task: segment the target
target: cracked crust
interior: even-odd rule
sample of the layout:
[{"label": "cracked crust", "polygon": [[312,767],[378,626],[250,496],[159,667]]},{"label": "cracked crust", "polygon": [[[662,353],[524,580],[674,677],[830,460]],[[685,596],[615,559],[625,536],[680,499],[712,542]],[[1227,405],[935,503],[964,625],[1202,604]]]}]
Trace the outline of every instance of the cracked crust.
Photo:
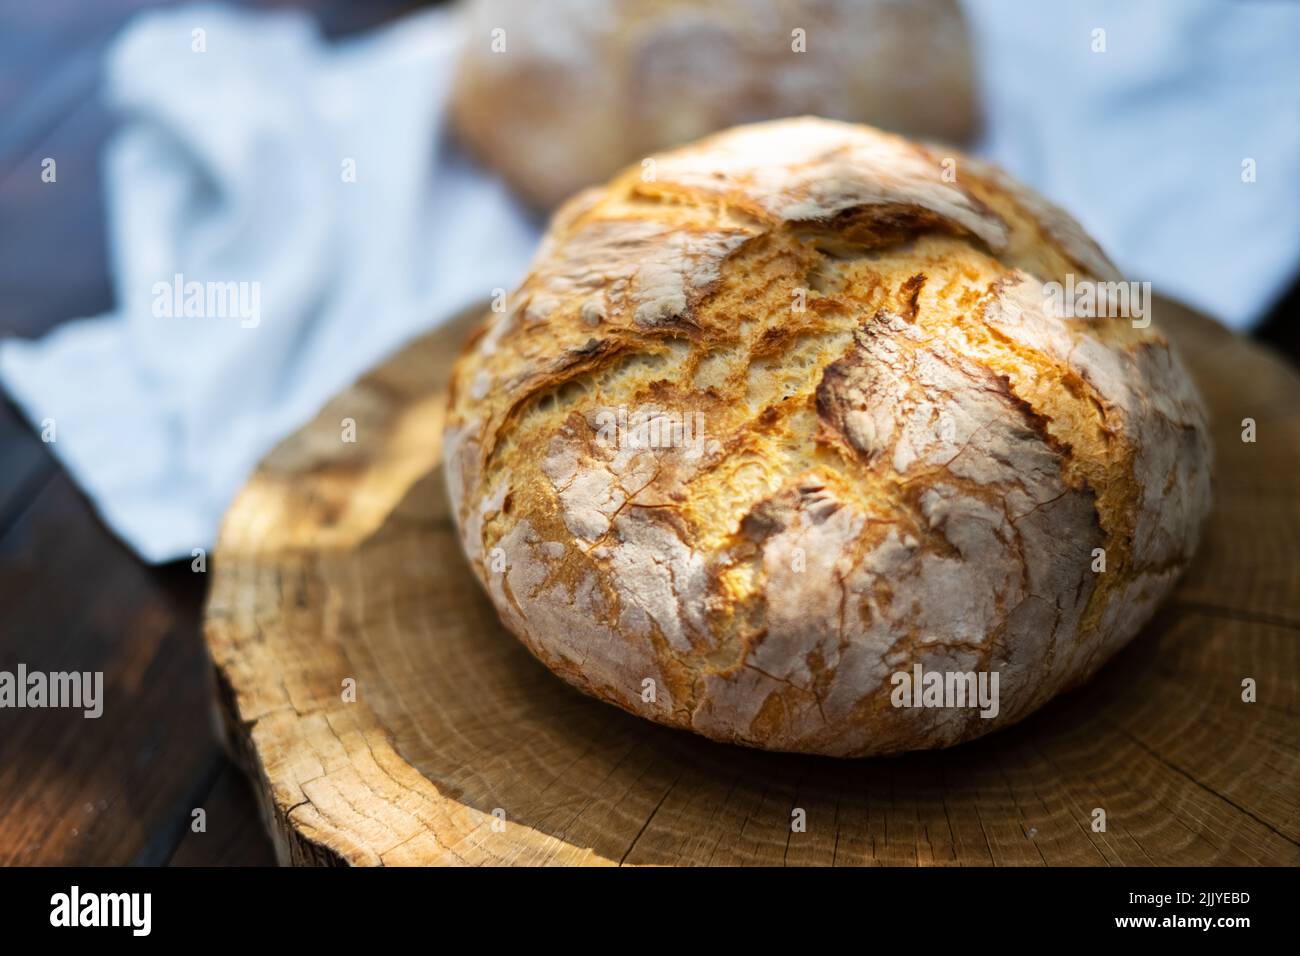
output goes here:
[{"label": "cracked crust", "polygon": [[[1161,334],[1120,319],[1063,319],[1052,313],[1044,282],[1118,278],[1114,267],[1069,217],[991,168],[961,159],[956,183],[943,180],[943,155],[867,127],[804,118],[738,128],[657,158],[653,183],[636,167],[559,211],[530,274],[502,314],[491,314],[456,366],[445,452],[451,500],[466,552],[508,627],[551,669],[582,690],[658,722],[755,747],[857,756],[950,745],[1016,721],[1091,674],[1140,629],[1191,558],[1209,502],[1209,448],[1200,399]],[[1001,711],[991,720],[972,709],[892,708],[890,676],[920,663],[926,671],[998,671]],[[646,448],[609,424],[644,408],[662,440]],[[1093,572],[1095,548],[1105,549],[1105,572]]]},{"label": "cracked crust", "polygon": [[[609,0],[475,0],[467,5],[466,42],[455,76],[450,113],[460,139],[534,206],[550,209],[580,189],[603,180],[627,163],[738,123],[807,113],[874,124],[908,134],[959,142],[969,138],[976,125],[972,60],[965,23],[955,0],[717,0],[640,0],[636,4]],[[796,53],[794,30],[802,30],[806,50]]]}]

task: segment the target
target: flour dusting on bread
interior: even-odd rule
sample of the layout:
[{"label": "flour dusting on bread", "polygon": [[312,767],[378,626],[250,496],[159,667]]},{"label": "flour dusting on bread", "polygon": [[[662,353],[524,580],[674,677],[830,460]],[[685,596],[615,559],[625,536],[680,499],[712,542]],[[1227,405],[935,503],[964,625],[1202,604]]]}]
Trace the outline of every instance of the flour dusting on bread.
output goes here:
[{"label": "flour dusting on bread", "polygon": [[[582,690],[660,723],[751,746],[849,756],[953,745],[1017,720],[1090,675],[1143,626],[1192,556],[1209,503],[1209,449],[1201,401],[1159,330],[1118,318],[1066,319],[1053,307],[1048,282],[1117,280],[1117,270],[1069,216],[990,167],[863,126],[804,118],[738,128],[657,157],[649,180],[639,165],[560,209],[527,279],[466,350],[456,369],[444,458],[465,551],[508,627],[552,670]],[[920,665],[923,671],[997,673],[1002,701],[993,716],[972,709],[896,707],[890,677]]]}]

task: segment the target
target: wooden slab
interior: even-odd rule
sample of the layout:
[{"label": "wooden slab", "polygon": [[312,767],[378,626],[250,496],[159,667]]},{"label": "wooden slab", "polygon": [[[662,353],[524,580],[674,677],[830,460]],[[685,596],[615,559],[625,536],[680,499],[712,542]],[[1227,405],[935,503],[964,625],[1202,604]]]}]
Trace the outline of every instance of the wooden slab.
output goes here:
[{"label": "wooden slab", "polygon": [[[1171,303],[1161,303],[1156,320],[1179,342],[1212,409],[1217,450],[1216,507],[1198,562],[1159,618],[1089,684],[1012,728],[953,750],[858,762],[771,754],[718,744],[651,724],[574,692],[537,663],[500,625],[463,558],[450,522],[438,458],[446,374],[468,320],[418,340],[342,395],[268,457],[230,510],[218,546],[206,626],[229,743],[252,776],[281,862],[300,864],[771,864],[1003,865],[1300,864],[1300,654],[1300,377],[1278,357]],[[1258,441],[1241,442],[1241,420],[1257,421]],[[1242,680],[1258,683],[1258,702],[1242,702]],[[356,420],[356,443],[342,441],[343,419]],[[796,809],[806,814],[806,832],[791,832]],[[1106,811],[1106,831],[1092,829],[1096,808]],[[344,700],[347,679],[355,681],[355,701]]]}]

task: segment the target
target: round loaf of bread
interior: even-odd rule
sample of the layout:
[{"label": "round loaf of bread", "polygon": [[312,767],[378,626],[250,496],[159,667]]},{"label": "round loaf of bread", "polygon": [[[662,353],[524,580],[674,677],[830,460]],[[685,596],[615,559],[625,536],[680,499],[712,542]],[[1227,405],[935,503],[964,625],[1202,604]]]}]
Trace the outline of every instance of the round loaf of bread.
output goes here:
[{"label": "round loaf of bread", "polygon": [[967,30],[955,0],[712,0],[707,5],[691,0],[474,0],[468,4],[465,44],[453,86],[451,116],[458,135],[480,161],[497,170],[532,205],[546,209],[649,154],[740,123],[806,114],[866,122],[912,135],[959,141],[975,128],[973,69]]},{"label": "round loaf of bread", "polygon": [[507,626],[550,669],[581,690],[652,720],[756,748],[860,756],[950,745],[1018,720],[1090,675],[1138,632],[1188,563],[1210,503],[1210,453],[1201,401],[1177,357],[1153,325],[1141,286],[1129,286],[1073,219],[993,168],[863,126],[800,118],[736,128],[629,169],[606,186],[585,191],[558,211],[526,281],[485,321],[456,366],[444,451],[451,502],[468,557]]}]

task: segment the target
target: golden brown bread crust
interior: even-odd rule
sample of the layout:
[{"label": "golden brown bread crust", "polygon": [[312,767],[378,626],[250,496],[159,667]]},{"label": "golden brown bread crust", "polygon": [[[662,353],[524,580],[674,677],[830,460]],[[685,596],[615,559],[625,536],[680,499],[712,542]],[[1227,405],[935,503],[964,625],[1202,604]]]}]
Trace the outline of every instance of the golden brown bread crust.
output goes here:
[{"label": "golden brown bread crust", "polygon": [[[656,158],[650,183],[639,166],[561,208],[523,285],[472,341],[456,367],[445,451],[450,493],[467,554],[507,625],[548,667],[582,690],[659,722],[766,749],[857,755],[950,745],[1019,719],[1093,672],[1147,620],[1192,555],[1209,501],[1209,449],[1200,398],[1160,333],[1122,319],[1062,319],[1048,306],[1045,281],[1117,280],[1114,268],[1071,218],[988,166],[956,156],[957,182],[944,181],[945,155],[867,127],[803,118],[738,128]],[[1000,714],[983,720],[976,710],[891,707],[891,675],[920,663],[926,671],[998,671]],[[618,416],[658,408],[661,447],[637,447]],[[1094,573],[1094,548],[1105,548],[1105,572]],[[704,427],[674,433],[670,422]]]},{"label": "golden brown bread crust", "polygon": [[[480,161],[496,169],[532,205],[549,210],[581,188],[601,182],[625,165],[658,151],[743,122],[807,114],[864,122],[916,136],[960,142],[973,133],[976,122],[972,57],[966,27],[955,0],[677,0],[473,0],[466,11],[465,44],[453,86],[450,115],[457,133]],[[795,52],[795,30],[803,30],[803,52]]]}]

